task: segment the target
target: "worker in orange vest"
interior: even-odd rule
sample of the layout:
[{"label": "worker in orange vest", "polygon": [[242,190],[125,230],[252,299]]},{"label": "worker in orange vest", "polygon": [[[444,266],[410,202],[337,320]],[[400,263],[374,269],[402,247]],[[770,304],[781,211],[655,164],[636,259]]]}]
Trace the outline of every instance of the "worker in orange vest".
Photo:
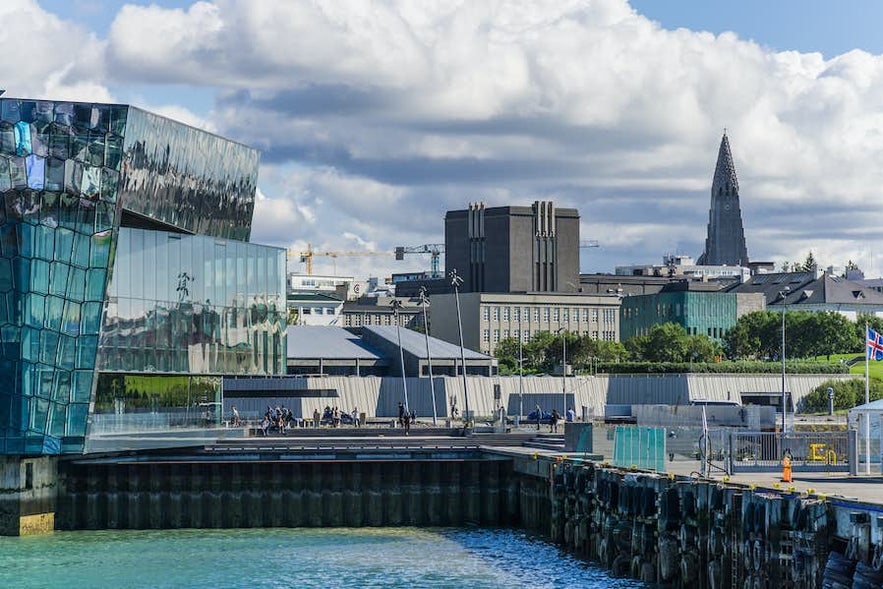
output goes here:
[{"label": "worker in orange vest", "polygon": [[790,451],[790,449],[786,449],[783,456],[782,463],[782,482],[786,482],[790,483],[793,482],[792,475],[792,457]]}]

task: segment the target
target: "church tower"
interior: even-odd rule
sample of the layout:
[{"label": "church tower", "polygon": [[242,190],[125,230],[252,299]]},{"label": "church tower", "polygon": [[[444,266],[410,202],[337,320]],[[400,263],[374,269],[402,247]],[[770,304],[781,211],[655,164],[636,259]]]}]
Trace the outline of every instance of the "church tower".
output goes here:
[{"label": "church tower", "polygon": [[697,262],[701,265],[716,265],[747,266],[749,262],[743,227],[739,198],[739,186],[727,136],[725,131],[721,142],[711,190],[711,204],[705,249]]}]

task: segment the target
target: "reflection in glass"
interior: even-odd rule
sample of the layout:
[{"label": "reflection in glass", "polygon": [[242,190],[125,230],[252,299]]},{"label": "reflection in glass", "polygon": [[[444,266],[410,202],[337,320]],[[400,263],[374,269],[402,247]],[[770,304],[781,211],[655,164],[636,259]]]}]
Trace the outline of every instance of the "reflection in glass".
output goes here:
[{"label": "reflection in glass", "polygon": [[[83,449],[89,405],[97,391],[100,409],[125,409],[129,401],[116,403],[96,377],[96,360],[110,371],[186,373],[188,395],[208,386],[193,374],[267,374],[284,372],[284,312],[284,275],[272,276],[272,268],[284,268],[284,252],[223,239],[246,241],[250,234],[258,161],[256,150],[128,106],[0,98],[0,361],[0,454],[79,452]],[[264,280],[239,284],[227,273],[235,271],[235,255],[251,256],[266,268]],[[112,276],[114,293],[110,299],[105,295]],[[117,386],[129,390],[128,375]],[[163,226],[179,234],[154,231]]]}]

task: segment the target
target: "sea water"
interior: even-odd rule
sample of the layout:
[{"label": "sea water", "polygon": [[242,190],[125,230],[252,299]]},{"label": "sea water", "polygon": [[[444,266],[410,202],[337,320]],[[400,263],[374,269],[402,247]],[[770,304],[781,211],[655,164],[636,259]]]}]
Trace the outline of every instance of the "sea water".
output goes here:
[{"label": "sea water", "polygon": [[538,588],[633,588],[645,586],[637,581],[612,578],[602,569],[561,552],[558,548],[524,532],[505,529],[336,528],[332,529],[269,529],[57,532],[46,536],[16,538],[0,537],[0,587],[19,589],[62,587],[66,589],[89,588],[294,588],[485,588],[489,589]]}]

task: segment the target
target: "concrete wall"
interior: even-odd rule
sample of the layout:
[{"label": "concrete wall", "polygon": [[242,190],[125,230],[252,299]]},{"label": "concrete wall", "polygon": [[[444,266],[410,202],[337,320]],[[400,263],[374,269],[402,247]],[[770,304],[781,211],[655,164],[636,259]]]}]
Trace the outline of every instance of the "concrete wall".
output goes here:
[{"label": "concrete wall", "polygon": [[[691,399],[728,400],[739,401],[741,392],[781,392],[781,375],[714,375],[690,374],[686,375],[608,375],[567,377],[566,387],[568,398],[578,416],[582,416],[584,408],[589,415],[603,416],[605,404],[658,404],[687,405]],[[466,392],[469,396],[469,406],[479,417],[491,415],[497,407],[494,397],[494,385],[500,385],[502,405],[510,415],[517,411],[522,390],[524,395],[524,413],[529,413],[538,401],[546,409],[561,408],[563,381],[561,377],[486,377],[468,376],[465,393],[462,377],[435,377],[434,382],[437,416],[444,417],[448,415],[452,399],[456,399],[460,412],[466,408]],[[404,397],[402,379],[391,377],[321,377],[303,379],[303,388],[338,390],[340,396],[336,401],[337,406],[349,411],[355,406],[372,417],[393,417],[398,415],[397,405]],[[407,378],[409,404],[423,419],[432,415],[432,401],[429,378]],[[795,403],[799,404],[803,397],[826,380],[855,378],[847,375],[787,375],[786,386]],[[303,415],[312,415],[314,407],[322,410],[330,399],[304,399],[302,405]]]},{"label": "concrete wall", "polygon": [[53,457],[36,457],[0,456],[0,536],[15,536],[51,532],[55,527],[56,494],[56,469],[57,459]]}]

